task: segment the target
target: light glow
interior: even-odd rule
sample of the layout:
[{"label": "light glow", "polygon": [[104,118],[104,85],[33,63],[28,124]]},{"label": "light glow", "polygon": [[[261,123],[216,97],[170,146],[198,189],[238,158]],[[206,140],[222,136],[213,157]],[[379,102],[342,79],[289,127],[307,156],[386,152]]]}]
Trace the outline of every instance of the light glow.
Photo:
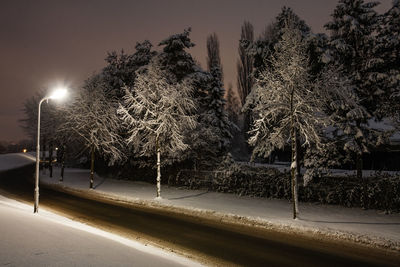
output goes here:
[{"label": "light glow", "polygon": [[67,94],[67,89],[65,88],[59,87],[61,88],[58,88],[54,91],[52,93],[49,97],[49,99],[53,99],[57,100],[60,99],[65,98],[65,97]]}]

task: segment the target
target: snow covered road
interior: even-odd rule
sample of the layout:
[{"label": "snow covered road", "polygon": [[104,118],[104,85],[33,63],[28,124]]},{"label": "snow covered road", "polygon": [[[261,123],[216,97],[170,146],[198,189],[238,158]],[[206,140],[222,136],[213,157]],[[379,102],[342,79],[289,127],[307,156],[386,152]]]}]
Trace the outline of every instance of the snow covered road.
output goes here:
[{"label": "snow covered road", "polygon": [[95,177],[95,190],[89,190],[89,175],[87,170],[77,169],[66,169],[64,181],[59,183],[60,172],[59,168],[54,168],[54,178],[50,178],[47,171],[41,174],[41,181],[55,188],[61,188],[74,191],[82,195],[94,193],[117,201],[122,201],[184,212],[198,216],[206,216],[210,215],[223,220],[234,220],[251,224],[258,224],[275,230],[311,233],[331,238],[346,239],[374,246],[387,247],[400,251],[400,214],[386,214],[382,211],[372,210],[364,210],[360,208],[349,208],[332,205],[320,205],[312,203],[299,203],[300,215],[298,220],[292,220],[291,205],[287,200],[246,197],[229,194],[212,192],[205,190],[194,190],[165,186],[161,188],[163,199],[155,200],[155,185],[146,183]]},{"label": "snow covered road", "polygon": [[[296,266],[298,262],[319,265],[323,262],[329,265],[336,266],[344,263],[365,264],[373,266],[381,264],[398,266],[399,256],[392,250],[389,259],[386,251],[371,249],[339,241],[345,239],[364,242],[366,237],[373,244],[381,242],[381,248],[389,244],[391,248],[398,251],[399,229],[399,214],[387,215],[377,212],[323,205],[303,204],[301,220],[290,220],[290,205],[287,201],[256,198],[249,198],[198,190],[187,190],[164,186],[162,190],[163,199],[154,200],[155,194],[154,185],[95,177],[95,190],[88,190],[88,170],[67,169],[64,182],[58,182],[59,170],[55,167],[54,178],[48,177],[48,171],[41,173],[41,181],[48,186],[42,187],[42,207],[48,207],[64,214],[71,218],[129,238],[160,242],[162,247],[182,252],[189,248],[202,258],[210,255],[215,258],[210,262],[226,262],[247,265],[251,263],[258,266],[262,263],[272,263]],[[31,201],[31,187],[19,174],[14,177],[2,176],[11,180],[5,186],[27,201]],[[325,240],[326,236],[340,239],[337,244]],[[76,196],[46,189],[46,187],[68,192]],[[311,233],[312,239],[301,235],[306,232]]]},{"label": "snow covered road", "polygon": [[153,247],[144,245],[70,220],[46,211],[42,209],[39,214],[33,214],[31,206],[0,196],[0,266],[7,266],[200,266],[200,264]]},{"label": "snow covered road", "polygon": [[14,169],[26,166],[32,164],[34,164],[36,160],[35,157],[30,154],[26,153],[11,153],[7,154],[0,154],[0,172],[3,171]]}]

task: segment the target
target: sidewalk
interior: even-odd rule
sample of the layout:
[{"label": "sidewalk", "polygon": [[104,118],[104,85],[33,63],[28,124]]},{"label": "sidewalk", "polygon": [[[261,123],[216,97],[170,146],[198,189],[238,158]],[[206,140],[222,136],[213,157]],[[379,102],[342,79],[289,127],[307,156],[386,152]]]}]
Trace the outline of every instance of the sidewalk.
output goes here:
[{"label": "sidewalk", "polygon": [[287,200],[241,197],[236,195],[211,192],[204,190],[190,190],[162,185],[161,190],[162,199],[155,199],[156,193],[156,186],[148,183],[121,180],[107,179],[95,176],[94,189],[89,190],[89,170],[75,169],[65,169],[64,181],[60,183],[60,168],[54,168],[53,178],[49,178],[49,171],[41,172],[40,177],[41,183],[63,190],[72,191],[77,194],[93,194],[109,199],[171,210],[177,212],[214,219],[243,224],[248,224],[286,232],[293,232],[314,235],[331,238],[345,239],[368,245],[400,251],[400,214],[391,214],[387,215],[380,211],[372,210],[363,210],[359,208],[348,208],[337,206],[306,203],[299,203],[300,215],[298,220],[292,220],[292,206]]}]

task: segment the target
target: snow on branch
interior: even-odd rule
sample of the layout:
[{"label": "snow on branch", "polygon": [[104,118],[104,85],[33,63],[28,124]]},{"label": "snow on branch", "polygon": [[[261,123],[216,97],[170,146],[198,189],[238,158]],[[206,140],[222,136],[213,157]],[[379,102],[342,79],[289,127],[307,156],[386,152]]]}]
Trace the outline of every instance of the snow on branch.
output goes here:
[{"label": "snow on branch", "polygon": [[172,158],[176,158],[178,153],[188,149],[189,145],[184,140],[184,133],[186,129],[192,129],[196,127],[196,119],[194,115],[191,115],[196,108],[191,96],[193,88],[185,81],[171,85],[165,74],[156,63],[151,63],[146,72],[137,74],[135,85],[132,89],[125,87],[125,96],[117,111],[125,126],[127,131],[127,135],[126,140],[128,144],[133,146],[134,150],[142,156],[149,156],[154,154],[157,149],[158,143],[162,153],[166,154]]}]

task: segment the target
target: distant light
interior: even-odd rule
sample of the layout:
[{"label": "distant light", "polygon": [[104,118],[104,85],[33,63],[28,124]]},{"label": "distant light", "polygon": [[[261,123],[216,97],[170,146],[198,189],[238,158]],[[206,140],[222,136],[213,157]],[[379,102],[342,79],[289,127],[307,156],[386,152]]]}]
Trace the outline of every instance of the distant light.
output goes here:
[{"label": "distant light", "polygon": [[52,92],[52,94],[47,98],[52,99],[60,99],[64,98],[67,94],[67,89],[65,88],[59,88]]},{"label": "distant light", "polygon": [[57,152],[58,148],[58,147],[56,147],[55,149]]},{"label": "distant light", "polygon": [[27,151],[27,149],[25,148],[21,151],[24,153],[28,152]]}]

